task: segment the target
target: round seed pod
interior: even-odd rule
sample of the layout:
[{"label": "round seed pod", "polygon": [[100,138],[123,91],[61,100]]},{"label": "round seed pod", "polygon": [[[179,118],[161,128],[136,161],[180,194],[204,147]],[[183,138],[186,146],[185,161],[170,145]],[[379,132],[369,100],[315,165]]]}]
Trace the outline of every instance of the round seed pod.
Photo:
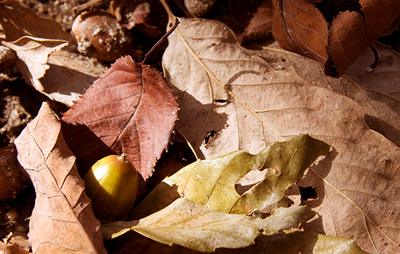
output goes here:
[{"label": "round seed pod", "polygon": [[120,156],[116,155],[110,155],[103,158],[96,162],[90,169],[84,177],[86,188],[86,193],[92,201],[92,207],[95,215],[101,219],[113,221],[114,220],[122,220],[128,213],[134,204],[138,192],[139,182],[138,174],[132,163],[127,160],[125,153]]},{"label": "round seed pod", "polygon": [[78,45],[78,51],[83,54],[96,58],[101,61],[112,62],[118,58],[130,52],[133,47],[133,38],[131,33],[120,25],[113,15],[104,11],[88,11],[81,14],[74,20],[71,32]]}]

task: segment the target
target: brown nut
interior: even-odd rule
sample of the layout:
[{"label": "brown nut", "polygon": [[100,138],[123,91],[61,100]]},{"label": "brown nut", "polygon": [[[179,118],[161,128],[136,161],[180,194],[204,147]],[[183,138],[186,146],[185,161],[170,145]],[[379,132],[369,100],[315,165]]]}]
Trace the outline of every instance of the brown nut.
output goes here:
[{"label": "brown nut", "polygon": [[0,201],[6,200],[11,198],[15,198],[17,194],[23,190],[28,184],[28,179],[25,174],[17,159],[17,152],[14,146],[10,144],[10,146],[0,149]]},{"label": "brown nut", "polygon": [[124,55],[129,53],[133,46],[133,38],[130,32],[121,26],[112,14],[104,11],[88,11],[79,15],[75,20],[72,26],[72,33],[78,45],[78,51],[86,55],[96,58],[101,61],[112,62]]}]

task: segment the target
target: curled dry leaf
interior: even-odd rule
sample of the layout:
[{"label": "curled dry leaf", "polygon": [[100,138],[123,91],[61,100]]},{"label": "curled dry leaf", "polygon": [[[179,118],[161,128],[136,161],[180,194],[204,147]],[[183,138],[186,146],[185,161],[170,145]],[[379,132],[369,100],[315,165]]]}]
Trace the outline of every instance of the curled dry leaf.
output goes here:
[{"label": "curled dry leaf", "polygon": [[44,92],[44,88],[39,80],[39,79],[43,77],[50,66],[47,64],[49,55],[53,52],[59,50],[67,45],[69,43],[63,40],[46,39],[24,36],[13,42],[9,42],[3,41],[2,44],[14,50],[18,57],[17,65],[19,68],[26,82],[32,84],[37,91]]},{"label": "curled dry leaf", "polygon": [[[328,18],[322,14],[320,10],[314,4],[304,0],[288,1],[274,0],[274,16],[273,31],[274,37],[280,44],[283,48],[309,56],[311,56],[321,63],[325,68],[325,74],[332,76],[343,75],[351,64],[355,62],[359,55],[369,47],[400,15],[400,2],[396,1],[381,2],[377,0],[363,0],[359,1],[361,8],[358,10],[346,9],[342,10],[333,16]],[[332,8],[338,6],[332,5]]]},{"label": "curled dry leaf", "polygon": [[[308,135],[300,135],[285,142],[276,142],[268,146],[256,155],[252,155],[245,151],[237,151],[215,158],[207,160],[199,160],[183,168],[170,177],[166,178],[148,194],[144,200],[132,211],[132,218],[140,218],[148,215],[166,206],[178,197],[184,197],[206,207],[227,213],[246,214],[256,210],[271,213],[278,207],[285,206],[289,201],[285,199],[285,193],[288,188],[302,178],[304,172],[319,156],[328,154],[329,145],[321,141],[314,139]],[[253,170],[266,171],[265,178],[243,194],[239,195],[235,189],[235,185],[240,179]]]},{"label": "curled dry leaf", "polygon": [[30,218],[29,240],[34,253],[105,253],[100,227],[100,222],[95,218],[91,209],[90,200],[84,192],[84,182],[79,176],[75,163],[75,158],[69,149],[61,133],[61,124],[48,105],[44,103],[35,119],[27,125],[15,142],[18,152],[18,159],[29,175],[34,185],[36,193],[35,207]]},{"label": "curled dry leaf", "polygon": [[130,230],[132,230],[159,242],[170,245],[174,244],[178,244],[197,251],[206,252],[213,252],[218,248],[242,248],[254,244],[254,239],[262,234],[267,235],[277,234],[281,230],[295,227],[313,217],[315,213],[303,206],[298,206],[286,208],[279,208],[271,215],[264,219],[247,215],[229,214],[207,208],[187,199],[179,198],[167,207],[149,216],[138,221],[126,222],[117,222],[104,225],[103,234],[106,239],[114,238]]},{"label": "curled dry leaf", "polygon": [[35,12],[25,5],[20,2],[7,0],[0,3],[0,21],[7,39],[1,43],[16,51],[18,58],[18,66],[26,81],[32,84],[38,91],[43,93],[55,100],[70,106],[90,85],[107,68],[93,59],[85,58],[73,51],[71,44],[67,49],[63,48],[72,40],[71,35],[62,28],[63,27],[52,19],[38,17]]},{"label": "curled dry leaf", "polygon": [[[300,133],[310,133],[315,137],[332,145],[334,150],[322,161],[310,169],[302,181],[302,186],[311,186],[317,191],[318,199],[308,203],[323,216],[314,223],[314,229],[329,235],[354,238],[363,250],[373,253],[398,253],[400,240],[399,229],[396,223],[400,219],[399,206],[400,173],[397,169],[399,165],[400,148],[380,134],[367,127],[364,121],[365,109],[353,100],[323,87],[315,86],[313,82],[295,73],[272,67],[267,61],[245,50],[236,43],[233,33],[224,24],[212,21],[180,19],[181,23],[169,38],[169,45],[163,57],[163,64],[167,78],[176,89],[181,108],[178,128],[200,154],[208,158],[240,149],[256,153],[267,143],[280,139],[286,139]],[[270,58],[269,62],[277,62],[280,58]]]},{"label": "curled dry leaf", "polygon": [[145,182],[152,174],[156,162],[166,148],[177,117],[178,106],[170,88],[165,80],[158,71],[146,65],[142,65],[134,62],[131,57],[124,57],[117,60],[107,72],[94,83],[70,110],[66,112],[62,119],[65,124],[63,131],[70,148],[80,161],[79,165],[85,171],[97,160],[112,153],[119,154],[123,153],[127,154],[127,159],[132,162]]}]

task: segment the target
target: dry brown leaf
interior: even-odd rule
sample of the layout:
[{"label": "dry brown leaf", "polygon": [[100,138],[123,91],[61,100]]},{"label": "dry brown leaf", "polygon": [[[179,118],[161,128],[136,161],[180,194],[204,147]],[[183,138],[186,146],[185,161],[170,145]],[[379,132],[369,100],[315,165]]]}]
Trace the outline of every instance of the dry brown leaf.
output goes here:
[{"label": "dry brown leaf", "polygon": [[29,240],[34,253],[106,253],[103,244],[99,221],[95,218],[91,209],[90,200],[84,192],[84,183],[78,173],[75,163],[75,158],[69,149],[61,133],[61,123],[46,102],[44,103],[36,118],[31,122],[27,126],[15,141],[18,152],[18,159],[29,175],[34,185],[36,193],[35,207],[30,218]]},{"label": "dry brown leaf", "polygon": [[48,61],[49,68],[42,79],[39,80],[47,95],[48,95],[55,100],[70,106],[85,92],[95,80],[107,70],[107,67],[96,59],[80,55],[70,47],[66,47],[51,54]]},{"label": "dry brown leaf", "polygon": [[[384,2],[377,0],[363,0],[359,1],[361,8],[358,11],[357,8],[352,9],[348,8],[332,15],[331,10],[329,10],[329,17],[323,16],[319,9],[309,1],[301,0],[288,1],[274,0],[274,16],[273,33],[275,38],[283,48],[309,56],[311,55],[325,67],[325,74],[332,76],[343,75],[351,64],[355,62],[359,55],[369,47],[400,15],[400,2],[396,1],[388,1]],[[341,8],[334,4],[330,8]],[[358,1],[352,1],[356,4],[358,6]]]},{"label": "dry brown leaf", "polygon": [[35,37],[24,36],[13,42],[9,42],[3,41],[2,44],[14,50],[18,57],[17,64],[26,82],[32,84],[39,92],[44,92],[44,88],[39,80],[39,79],[43,77],[50,66],[47,64],[49,55],[53,52],[59,50],[64,47],[69,43],[63,40],[35,38]]},{"label": "dry brown leaf", "polygon": [[4,30],[7,41],[14,41],[24,36],[52,39],[71,41],[71,35],[62,28],[60,24],[55,21],[54,19],[38,17],[34,11],[24,4],[19,1],[11,0],[5,0],[0,3],[0,22]]},{"label": "dry brown leaf", "polygon": [[[339,79],[324,76],[322,69],[318,63],[314,61],[293,53],[288,52],[277,47],[276,43],[265,47],[258,48],[263,49],[254,52],[270,62],[275,69],[299,75],[304,78],[307,83],[327,88],[335,92],[345,95],[353,100],[363,107],[366,113],[365,120],[369,127],[381,133],[400,147],[400,102],[396,95],[397,88],[400,83],[397,73],[396,67],[400,59],[397,53],[391,50],[379,47],[379,52],[383,59],[391,59],[393,66],[384,62],[380,63],[372,74],[364,69],[369,68],[374,59],[372,52],[368,51],[364,53],[356,63],[351,66],[349,71],[346,75]],[[368,54],[368,58],[363,56]],[[349,72],[353,69],[353,73]],[[349,79],[351,76],[353,80]]]},{"label": "dry brown leaf", "polygon": [[82,97],[62,118],[63,122],[67,123],[63,129],[65,137],[70,148],[78,158],[80,167],[84,171],[101,158],[112,153],[120,154],[124,152],[141,175],[144,182],[153,174],[156,162],[168,145],[169,137],[173,129],[177,116],[178,107],[170,88],[165,80],[158,71],[146,65],[142,65],[134,62],[131,57],[127,56],[117,60],[108,71],[93,84]]},{"label": "dry brown leaf", "polygon": [[[180,19],[181,23],[169,39],[169,45],[163,57],[163,62],[166,76],[175,87],[181,107],[179,129],[195,147],[196,151],[201,151],[207,159],[223,153],[240,149],[257,152],[268,143],[281,139],[286,139],[300,133],[307,133],[332,145],[334,149],[327,157],[316,164],[307,174],[303,184],[308,184],[315,188],[319,198],[311,204],[324,216],[315,222],[319,231],[332,235],[354,238],[365,251],[376,253],[394,253],[399,251],[400,233],[396,223],[400,218],[399,205],[400,172],[396,170],[399,166],[400,149],[380,134],[368,128],[364,122],[365,110],[352,100],[329,89],[316,86],[304,77],[281,69],[274,70],[266,61],[248,52],[238,45],[232,32],[224,24],[212,21]],[[280,61],[273,57],[271,61]]]},{"label": "dry brown leaf", "polygon": [[[3,43],[17,52],[19,59],[17,63],[26,81],[30,83],[39,91],[45,94],[50,98],[70,106],[92,83],[101,74],[107,69],[94,59],[82,57],[72,50],[74,46],[70,45],[66,51],[64,47],[60,52],[61,45],[66,45],[72,39],[69,33],[63,30],[62,26],[52,19],[38,17],[35,12],[25,5],[17,1],[11,1],[7,0],[0,3],[0,22],[4,29],[6,39]],[[12,43],[13,40],[17,40],[18,44]],[[53,46],[57,42],[57,47]],[[21,43],[27,43],[22,46]],[[27,40],[31,37],[31,41]]]},{"label": "dry brown leaf", "polygon": [[378,43],[373,44],[379,56],[379,62],[375,69],[371,70],[370,66],[374,63],[375,57],[371,49],[364,51],[353,65],[350,66],[346,74],[346,76],[350,78],[358,84],[367,89],[379,91],[397,99],[400,100],[400,55],[397,51]]}]

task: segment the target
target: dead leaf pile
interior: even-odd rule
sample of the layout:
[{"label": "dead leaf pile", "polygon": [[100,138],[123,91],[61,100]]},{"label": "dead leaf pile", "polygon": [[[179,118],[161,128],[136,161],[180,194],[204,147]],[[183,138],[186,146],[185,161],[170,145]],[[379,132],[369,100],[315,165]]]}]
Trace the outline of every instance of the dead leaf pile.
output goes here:
[{"label": "dead leaf pile", "polygon": [[[120,57],[106,72],[103,65],[93,64],[87,69],[88,58],[81,58],[72,48],[70,35],[51,19],[41,19],[26,6],[11,0],[0,1],[0,21],[6,37],[0,43],[17,53],[19,69],[27,81],[39,91],[71,107],[60,120],[45,102],[37,116],[23,131],[15,141],[19,161],[28,173],[35,187],[36,201],[30,222],[29,239],[34,253],[106,253],[102,240],[126,237],[119,253],[132,253],[132,249],[145,253],[192,253],[203,252],[230,253],[366,253],[396,253],[400,251],[400,206],[400,148],[399,57],[391,50],[375,43],[381,61],[371,74],[369,67],[374,60],[373,52],[366,50],[384,30],[400,16],[399,2],[357,1],[341,1],[344,5],[328,6],[329,1],[281,0],[257,1],[248,13],[237,7],[251,3],[231,4],[225,9],[234,11],[220,18],[223,22],[207,19],[176,18],[165,2],[160,0],[169,15],[170,24],[179,19],[179,24],[168,38],[168,45],[162,57],[163,74],[148,65],[134,62],[131,56]],[[81,177],[92,164],[106,155],[125,153],[141,175],[141,197],[126,220],[101,225],[94,215]],[[199,160],[181,169],[163,180],[154,189],[146,189],[155,172],[155,165],[167,148],[174,129],[188,142]],[[157,37],[160,31],[151,21],[153,1],[130,2],[113,1],[116,18],[131,29],[146,30],[151,38]],[[271,29],[276,41],[241,44],[247,41],[271,36]],[[313,195],[307,197],[300,191],[306,188],[313,191]],[[218,7],[217,2],[208,12],[211,17]]]}]

